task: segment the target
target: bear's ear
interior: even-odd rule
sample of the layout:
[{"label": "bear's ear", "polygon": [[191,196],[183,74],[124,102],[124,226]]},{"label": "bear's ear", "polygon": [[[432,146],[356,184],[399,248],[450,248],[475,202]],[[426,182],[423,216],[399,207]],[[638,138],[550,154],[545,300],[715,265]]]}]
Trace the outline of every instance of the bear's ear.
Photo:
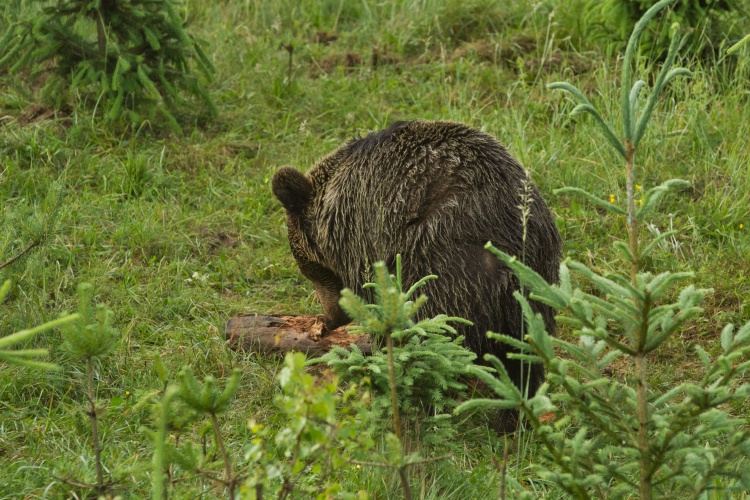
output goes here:
[{"label": "bear's ear", "polygon": [[313,186],[309,179],[303,174],[297,170],[289,167],[282,167],[274,176],[272,182],[272,190],[274,194],[288,212],[297,213],[302,211],[312,198],[313,194]]}]

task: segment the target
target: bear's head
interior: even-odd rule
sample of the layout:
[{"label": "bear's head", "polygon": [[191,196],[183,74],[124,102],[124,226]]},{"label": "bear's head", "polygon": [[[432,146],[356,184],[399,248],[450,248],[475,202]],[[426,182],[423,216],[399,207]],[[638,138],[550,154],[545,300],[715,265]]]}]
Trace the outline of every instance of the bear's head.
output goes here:
[{"label": "bear's head", "polygon": [[283,167],[273,176],[272,187],[273,193],[286,209],[288,237],[292,253],[303,275],[312,281],[323,310],[326,327],[331,330],[351,321],[338,304],[340,292],[343,287],[342,279],[334,270],[321,251],[319,246],[317,222],[314,213],[314,205],[316,201],[316,193],[312,182],[298,170],[288,167]]}]

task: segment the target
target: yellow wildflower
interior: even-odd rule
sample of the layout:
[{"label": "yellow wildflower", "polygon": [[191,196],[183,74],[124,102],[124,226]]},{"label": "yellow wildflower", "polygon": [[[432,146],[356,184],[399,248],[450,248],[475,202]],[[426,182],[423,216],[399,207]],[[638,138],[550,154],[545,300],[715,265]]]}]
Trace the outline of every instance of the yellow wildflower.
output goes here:
[{"label": "yellow wildflower", "polygon": [[614,204],[615,200],[615,198],[614,194],[610,194],[609,197],[609,202],[613,204]]}]

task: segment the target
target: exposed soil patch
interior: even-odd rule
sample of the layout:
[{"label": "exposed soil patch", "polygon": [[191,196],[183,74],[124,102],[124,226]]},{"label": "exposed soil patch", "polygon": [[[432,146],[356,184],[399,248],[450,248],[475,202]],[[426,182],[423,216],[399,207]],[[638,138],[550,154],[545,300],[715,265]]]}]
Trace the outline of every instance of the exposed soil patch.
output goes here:
[{"label": "exposed soil patch", "polygon": [[191,173],[205,170],[222,169],[229,163],[235,161],[238,155],[242,155],[247,159],[257,157],[259,149],[256,145],[249,142],[234,140],[209,143],[200,148],[185,141],[174,141],[167,146],[168,161],[164,164],[164,169],[169,172],[178,171]]},{"label": "exposed soil patch", "polygon": [[55,114],[55,110],[46,107],[40,104],[32,104],[18,116],[18,121],[21,126],[25,126],[31,123],[47,120]]},{"label": "exposed soil patch", "polygon": [[364,62],[364,58],[359,54],[352,52],[334,54],[321,58],[320,60],[314,61],[307,74],[312,78],[316,78],[326,74],[331,74],[337,67],[343,67],[347,72],[351,72],[355,68],[363,66]]},{"label": "exposed soil patch", "polygon": [[373,46],[371,56],[371,67],[374,68],[382,66],[393,65],[399,63],[400,59],[395,55],[379,49],[374,47]]},{"label": "exposed soil patch", "polygon": [[[396,64],[410,65],[425,64],[445,57],[450,62],[465,59],[471,59],[506,67],[516,73],[523,72],[533,76],[539,73],[549,73],[568,69],[575,75],[590,71],[593,66],[592,59],[576,53],[554,49],[549,53],[542,55],[536,39],[527,35],[519,34],[507,40],[480,39],[464,43],[446,57],[443,53],[430,52],[411,58],[403,59],[380,48],[373,46],[369,57],[356,52],[333,53],[312,61],[307,75],[313,79],[331,73],[338,68],[344,68],[347,73],[357,68],[366,67],[374,68]],[[318,32],[309,41],[326,45],[331,42],[324,42],[328,33]]]},{"label": "exposed soil patch", "polygon": [[222,248],[236,248],[239,244],[236,236],[222,230],[215,231],[204,234],[203,236],[208,245],[210,254],[215,254],[220,253]]},{"label": "exposed soil patch", "polygon": [[[338,68],[344,68],[348,74],[358,68],[367,67],[374,68],[401,63],[401,59],[397,56],[377,47],[372,47],[369,56],[352,51],[341,53],[334,53],[313,61],[308,71],[308,76],[312,78],[317,78],[325,74],[330,74]],[[421,61],[414,60],[407,63],[414,64]]]},{"label": "exposed soil patch", "polygon": [[309,39],[310,42],[324,45],[328,45],[337,40],[339,38],[336,34],[321,30],[319,30],[311,37]]},{"label": "exposed soil patch", "polygon": [[450,60],[462,59],[472,57],[480,61],[489,62],[496,65],[503,65],[517,72],[521,70],[517,61],[521,60],[523,71],[534,74],[538,72],[547,73],[569,68],[575,74],[579,74],[589,71],[593,65],[590,60],[578,54],[570,52],[563,52],[555,48],[551,53],[540,57],[538,53],[537,41],[532,37],[521,34],[507,40],[494,41],[485,39],[464,43],[451,54]]},{"label": "exposed soil patch", "polygon": [[541,58],[523,59],[525,71],[532,74],[539,72],[544,73],[551,73],[565,69],[569,69],[575,75],[583,74],[591,70],[592,66],[591,61],[575,53],[567,52],[563,52],[556,48],[552,53],[545,57]]},{"label": "exposed soil patch", "polygon": [[531,37],[522,35],[518,35],[509,40],[493,41],[485,39],[469,42],[463,44],[453,52],[451,59],[459,59],[473,56],[481,61],[490,62],[494,64],[502,64],[508,62],[512,62],[519,56],[529,55],[536,50],[537,44],[535,39]]}]

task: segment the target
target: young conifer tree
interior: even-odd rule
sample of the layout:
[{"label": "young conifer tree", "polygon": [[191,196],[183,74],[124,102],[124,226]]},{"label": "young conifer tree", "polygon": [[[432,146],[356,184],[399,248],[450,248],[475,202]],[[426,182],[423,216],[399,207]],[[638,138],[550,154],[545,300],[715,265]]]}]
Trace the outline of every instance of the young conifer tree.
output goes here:
[{"label": "young conifer tree", "polygon": [[7,30],[0,40],[0,68],[7,67],[11,73],[30,69],[33,76],[45,81],[44,93],[48,96],[93,95],[94,110],[102,111],[108,121],[117,123],[123,120],[137,125],[146,119],[163,118],[172,129],[180,130],[174,114],[183,100],[181,93],[185,92],[202,101],[209,113],[215,112],[210,97],[192,70],[194,65],[208,77],[214,69],[197,41],[188,34],[177,9],[178,0],[57,0],[39,11],[33,9]]},{"label": "young conifer tree", "polygon": [[[675,178],[646,191],[638,208],[635,199],[635,155],[662,90],[674,77],[691,75],[686,68],[673,67],[682,40],[677,25],[672,26],[670,50],[639,114],[639,93],[650,86],[642,79],[631,85],[633,60],[638,40],[648,21],[674,0],[659,0],[636,25],[626,50],[621,81],[622,137],[618,136],[584,95],[569,83],[552,83],[548,88],[566,90],[579,102],[572,114],[591,113],[602,130],[604,137],[624,160],[627,189],[627,207],[623,208],[577,188],[563,188],[559,192],[579,194],[598,206],[626,218],[629,243],[614,243],[628,267],[628,271],[601,276],[579,262],[567,261],[560,266],[560,285],[551,285],[531,269],[488,244],[488,248],[517,274],[534,299],[560,310],[558,321],[569,325],[579,341],[570,342],[550,336],[524,296],[517,293],[529,330],[524,340],[490,333],[490,337],[514,346],[522,352],[514,357],[544,364],[549,378],[536,395],[525,396],[514,386],[499,359],[487,356],[499,373],[499,379],[474,368],[474,375],[486,381],[501,398],[468,401],[455,410],[460,412],[473,407],[519,408],[544,449],[536,473],[574,498],[708,498],[716,492],[726,499],[737,493],[750,491],[750,431],[744,421],[731,414],[730,407],[743,404],[750,395],[750,385],[741,379],[750,368],[750,322],[737,331],[729,324],[720,334],[720,347],[714,357],[696,345],[703,372],[697,381],[686,381],[662,391],[648,384],[654,372],[653,356],[682,326],[702,312],[699,303],[709,291],[689,285],[675,294],[673,287],[693,274],[665,272],[654,274],[644,271],[644,261],[660,242],[675,234],[670,230],[645,243],[640,240],[638,226],[669,189],[688,184]],[[622,380],[609,376],[614,361],[631,376]],[[591,293],[575,286],[570,271],[576,272],[592,289]],[[516,491],[520,498],[527,493]]]},{"label": "young conifer tree", "polygon": [[[22,330],[6,336],[0,336],[0,363],[14,364],[27,368],[47,370],[59,370],[59,366],[49,363],[36,361],[31,358],[46,356],[48,353],[47,349],[11,349],[11,347],[15,347],[34,337],[41,332],[61,326],[76,320],[79,318],[78,314],[66,315],[38,326]],[[4,301],[11,288],[11,280],[6,280],[0,288],[0,304]]]},{"label": "young conifer tree", "polygon": [[73,361],[83,362],[85,369],[85,379],[82,383],[88,404],[85,410],[91,425],[91,441],[94,454],[94,464],[96,468],[96,483],[85,486],[96,491],[98,495],[103,495],[113,483],[105,480],[105,468],[102,458],[102,446],[99,429],[99,420],[104,408],[97,406],[97,384],[95,380],[95,365],[98,360],[109,354],[114,350],[119,339],[119,333],[112,325],[114,314],[103,304],[98,304],[92,308],[92,298],[93,292],[90,284],[85,283],[78,286],[79,302],[78,312],[75,316],[75,320],[66,323],[62,327],[63,348]]},{"label": "young conifer tree", "polygon": [[5,277],[7,272],[10,275],[22,275],[25,267],[28,263],[28,257],[48,244],[59,231],[59,221],[65,198],[64,190],[59,182],[54,182],[43,199],[40,203],[33,205],[29,214],[29,207],[21,205],[6,204],[0,212],[0,224],[4,230],[0,234],[0,277]]},{"label": "young conifer tree", "polygon": [[394,467],[398,472],[404,498],[412,499],[407,468],[444,457],[422,460],[407,457],[404,450],[400,417],[402,411],[432,406],[436,412],[456,404],[452,396],[465,390],[464,376],[476,355],[462,346],[463,337],[450,338],[457,332],[449,323],[454,322],[471,324],[465,319],[443,315],[415,321],[418,310],[427,300],[427,296],[414,294],[429,280],[438,278],[434,275],[425,276],[404,292],[401,271],[401,257],[396,255],[396,275],[390,275],[384,262],[373,263],[374,282],[364,285],[374,291],[374,303],[368,304],[349,289],[342,290],[339,304],[356,325],[350,328],[351,333],[367,333],[374,346],[372,355],[365,357],[356,345],[351,344],[351,351],[338,347],[310,363],[325,362],[344,380],[359,382],[366,376],[375,390],[375,407],[391,413],[393,433],[385,437],[390,449],[387,463],[377,465]]}]

